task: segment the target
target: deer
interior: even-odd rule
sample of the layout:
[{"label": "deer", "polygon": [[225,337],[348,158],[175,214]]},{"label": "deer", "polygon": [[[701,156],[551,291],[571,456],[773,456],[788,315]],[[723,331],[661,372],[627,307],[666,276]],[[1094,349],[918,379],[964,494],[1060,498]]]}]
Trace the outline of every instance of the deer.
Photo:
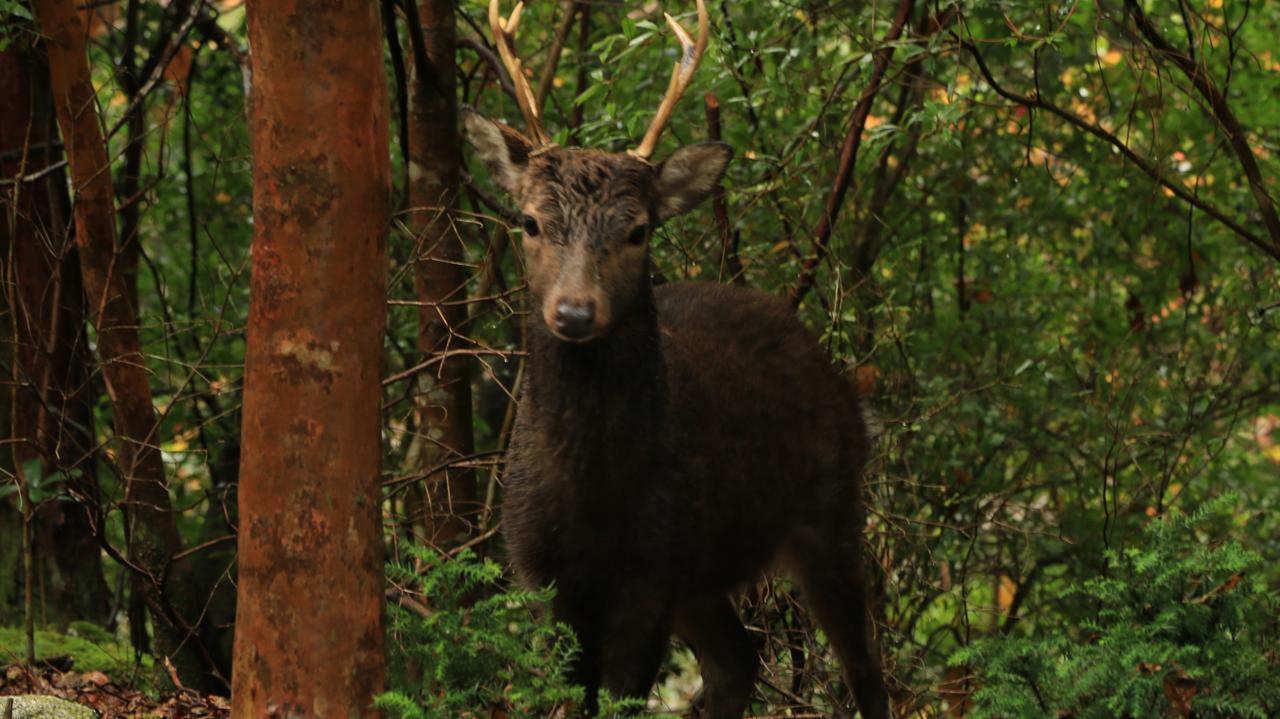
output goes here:
[{"label": "deer", "polygon": [[868,605],[868,570],[864,552],[863,472],[872,442],[855,390],[783,299],[738,285],[703,282],[652,283],[649,247],[655,226],[693,209],[719,186],[733,152],[727,144],[706,141],[681,147],[659,162],[652,159],[658,140],[706,50],[710,24],[704,0],[697,0],[698,34],[695,41],[671,15],[665,16],[682,49],[657,112],[637,148],[621,154],[552,144],[514,46],[523,2],[503,19],[498,0],[490,0],[488,18],[501,61],[511,77],[526,133],[468,109],[463,112],[468,137],[492,178],[517,203],[530,303],[523,334],[528,351],[507,453],[501,521],[509,558],[522,582],[556,588],[550,611],[574,631],[580,646],[570,677],[585,688],[584,713],[596,715],[600,687],[623,699],[648,696],[674,633],[691,647],[703,678],[701,717],[741,718],[751,700],[760,659],[732,601],[735,594],[779,561],[790,569],[835,652],[863,718],[887,719],[890,708]]}]

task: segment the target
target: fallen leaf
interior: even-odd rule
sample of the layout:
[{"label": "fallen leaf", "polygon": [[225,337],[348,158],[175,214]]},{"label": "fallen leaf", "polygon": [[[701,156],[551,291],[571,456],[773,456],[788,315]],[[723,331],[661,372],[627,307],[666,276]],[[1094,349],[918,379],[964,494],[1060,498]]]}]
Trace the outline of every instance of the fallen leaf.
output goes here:
[{"label": "fallen leaf", "polygon": [[1165,676],[1163,686],[1165,695],[1170,702],[1170,707],[1175,715],[1182,718],[1190,717],[1192,709],[1192,701],[1196,695],[1197,689],[1194,680],[1181,669],[1177,669]]}]

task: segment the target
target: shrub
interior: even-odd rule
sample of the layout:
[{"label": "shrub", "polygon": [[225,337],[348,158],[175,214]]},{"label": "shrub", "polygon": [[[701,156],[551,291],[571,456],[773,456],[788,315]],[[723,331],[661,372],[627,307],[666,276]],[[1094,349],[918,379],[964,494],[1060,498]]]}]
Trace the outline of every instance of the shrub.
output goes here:
[{"label": "shrub", "polygon": [[1107,553],[1109,573],[1072,588],[1081,601],[1096,608],[1096,618],[1056,630],[1046,629],[1032,636],[1007,636],[982,640],[952,655],[951,664],[971,666],[981,688],[975,693],[973,717],[1075,717],[1081,719],[1127,717],[1272,717],[1280,715],[1280,659],[1272,648],[1276,646],[1274,619],[1277,604],[1261,576],[1263,557],[1233,542],[1215,545],[1202,539],[1202,532],[1230,501],[1224,497],[1191,516],[1173,514],[1154,520],[1144,529],[1139,546]]},{"label": "shrub", "polygon": [[405,564],[389,564],[388,578],[410,602],[389,602],[389,674],[392,690],[377,698],[377,705],[390,715],[410,719],[455,719],[486,716],[495,708],[510,717],[545,716],[560,702],[581,699],[582,689],[570,686],[565,672],[577,647],[571,631],[563,625],[538,621],[531,608],[551,600],[552,591],[501,587],[502,568],[496,563],[466,551],[453,558],[443,558],[432,549],[409,545],[405,554],[425,568],[421,575]]}]

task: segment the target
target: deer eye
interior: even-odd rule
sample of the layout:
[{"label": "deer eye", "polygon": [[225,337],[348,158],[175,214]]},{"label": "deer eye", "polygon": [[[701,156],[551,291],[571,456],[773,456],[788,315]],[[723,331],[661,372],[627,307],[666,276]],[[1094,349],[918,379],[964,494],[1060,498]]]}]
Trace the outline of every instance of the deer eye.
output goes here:
[{"label": "deer eye", "polygon": [[534,237],[538,236],[540,232],[540,228],[536,220],[527,214],[522,216],[521,223],[523,231],[527,236]]},{"label": "deer eye", "polygon": [[635,246],[641,245],[646,241],[648,229],[647,225],[641,225],[632,230],[627,239],[628,244]]}]

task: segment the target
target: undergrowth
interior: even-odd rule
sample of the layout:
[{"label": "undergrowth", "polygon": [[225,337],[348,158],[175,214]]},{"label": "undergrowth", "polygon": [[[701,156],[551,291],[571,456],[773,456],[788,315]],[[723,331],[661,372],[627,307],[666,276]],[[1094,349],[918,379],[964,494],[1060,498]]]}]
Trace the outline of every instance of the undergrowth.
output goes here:
[{"label": "undergrowth", "polygon": [[1261,571],[1264,558],[1235,542],[1212,542],[1214,520],[1228,514],[1231,497],[1223,497],[1190,516],[1175,513],[1150,521],[1136,547],[1108,551],[1108,574],[1075,585],[1071,590],[1083,606],[1096,610],[1094,617],[1057,629],[1046,627],[1029,636],[1012,635],[980,641],[953,654],[951,664],[967,666],[975,673],[978,688],[971,717],[1072,717],[1078,719],[1113,719],[1117,717],[1247,717],[1261,719],[1280,716],[1280,658],[1276,620],[1279,603],[1267,587]]},{"label": "undergrowth", "polygon": [[[505,585],[500,565],[489,559],[479,559],[469,550],[447,560],[429,548],[411,546],[406,549],[406,562],[388,565],[388,579],[401,596],[388,605],[388,673],[391,690],[378,697],[375,704],[389,716],[401,719],[468,719],[501,715],[513,719],[551,716],[561,705],[582,703],[584,690],[569,681],[569,666],[578,649],[573,633],[566,625],[538,617],[537,607],[548,607],[554,594],[552,589],[529,590]],[[636,702],[622,702],[601,696],[601,716],[611,716],[636,707]]]}]

